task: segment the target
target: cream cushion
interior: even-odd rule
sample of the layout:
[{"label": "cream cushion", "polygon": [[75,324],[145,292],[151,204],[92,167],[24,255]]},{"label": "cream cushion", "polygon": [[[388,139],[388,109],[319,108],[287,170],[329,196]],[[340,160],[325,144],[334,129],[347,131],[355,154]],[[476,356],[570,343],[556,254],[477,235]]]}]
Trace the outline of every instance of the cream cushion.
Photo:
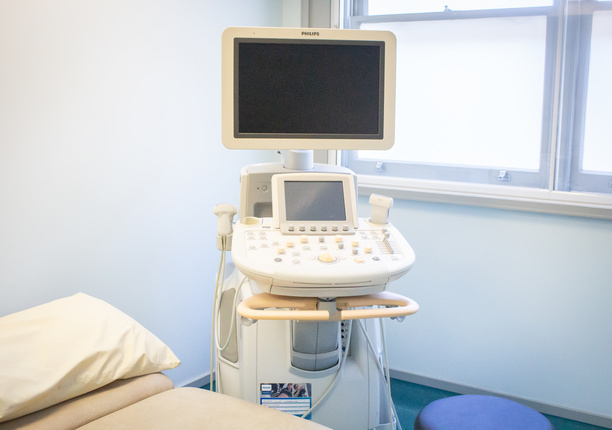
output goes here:
[{"label": "cream cushion", "polygon": [[91,391],[117,380],[157,372],[178,366],[180,362],[171,350],[154,335],[128,316],[104,301],[80,293],[73,296],[58,300],[0,318],[0,422],[19,417]]}]

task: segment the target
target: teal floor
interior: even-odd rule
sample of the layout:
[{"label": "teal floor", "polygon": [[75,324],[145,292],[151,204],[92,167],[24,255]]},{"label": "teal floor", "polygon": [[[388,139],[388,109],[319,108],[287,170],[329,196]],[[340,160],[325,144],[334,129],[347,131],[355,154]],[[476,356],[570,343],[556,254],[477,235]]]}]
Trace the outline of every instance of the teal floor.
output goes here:
[{"label": "teal floor", "polygon": [[[438,399],[454,396],[456,393],[441,390],[395,379],[391,379],[391,388],[392,396],[402,429],[405,430],[412,430],[415,419],[421,409],[428,404]],[[553,425],[556,430],[606,430],[605,428],[549,415],[546,415]],[[209,384],[201,388],[209,389]]]},{"label": "teal floor", "polygon": [[[422,408],[431,402],[435,400],[456,395],[456,393],[440,390],[399,380],[392,379],[391,386],[392,396],[399,418],[403,430],[411,430],[417,415]],[[554,416],[546,415],[556,429],[554,430],[605,430],[604,428]]]}]

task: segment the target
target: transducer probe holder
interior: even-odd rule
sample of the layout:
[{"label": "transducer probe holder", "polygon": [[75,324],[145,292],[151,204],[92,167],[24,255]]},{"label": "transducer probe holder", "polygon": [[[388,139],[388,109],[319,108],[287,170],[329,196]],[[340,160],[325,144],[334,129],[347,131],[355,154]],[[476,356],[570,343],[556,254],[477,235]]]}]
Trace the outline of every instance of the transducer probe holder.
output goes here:
[{"label": "transducer probe holder", "polygon": [[389,210],[393,205],[393,200],[392,198],[376,194],[371,194],[369,201],[371,208],[371,215],[369,219],[371,223],[380,225],[384,225],[388,223],[389,214]]}]

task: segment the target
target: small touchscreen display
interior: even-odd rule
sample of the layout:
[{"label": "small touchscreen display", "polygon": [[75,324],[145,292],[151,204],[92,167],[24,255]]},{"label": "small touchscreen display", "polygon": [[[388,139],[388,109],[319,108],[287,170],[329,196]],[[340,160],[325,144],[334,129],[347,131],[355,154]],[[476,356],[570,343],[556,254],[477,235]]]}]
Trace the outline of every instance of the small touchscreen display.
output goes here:
[{"label": "small touchscreen display", "polygon": [[284,185],[285,189],[286,221],[346,221],[346,214],[343,184],[341,181],[285,181]]}]

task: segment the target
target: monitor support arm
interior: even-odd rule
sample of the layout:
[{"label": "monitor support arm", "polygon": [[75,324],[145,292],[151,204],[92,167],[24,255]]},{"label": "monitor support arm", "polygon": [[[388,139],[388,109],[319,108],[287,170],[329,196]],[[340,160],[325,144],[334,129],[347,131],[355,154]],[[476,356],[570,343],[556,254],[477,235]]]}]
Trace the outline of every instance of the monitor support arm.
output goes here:
[{"label": "monitor support arm", "polygon": [[280,152],[284,160],[284,168],[290,170],[308,171],[313,170],[314,164],[314,155],[313,150],[282,150],[278,152]]}]

